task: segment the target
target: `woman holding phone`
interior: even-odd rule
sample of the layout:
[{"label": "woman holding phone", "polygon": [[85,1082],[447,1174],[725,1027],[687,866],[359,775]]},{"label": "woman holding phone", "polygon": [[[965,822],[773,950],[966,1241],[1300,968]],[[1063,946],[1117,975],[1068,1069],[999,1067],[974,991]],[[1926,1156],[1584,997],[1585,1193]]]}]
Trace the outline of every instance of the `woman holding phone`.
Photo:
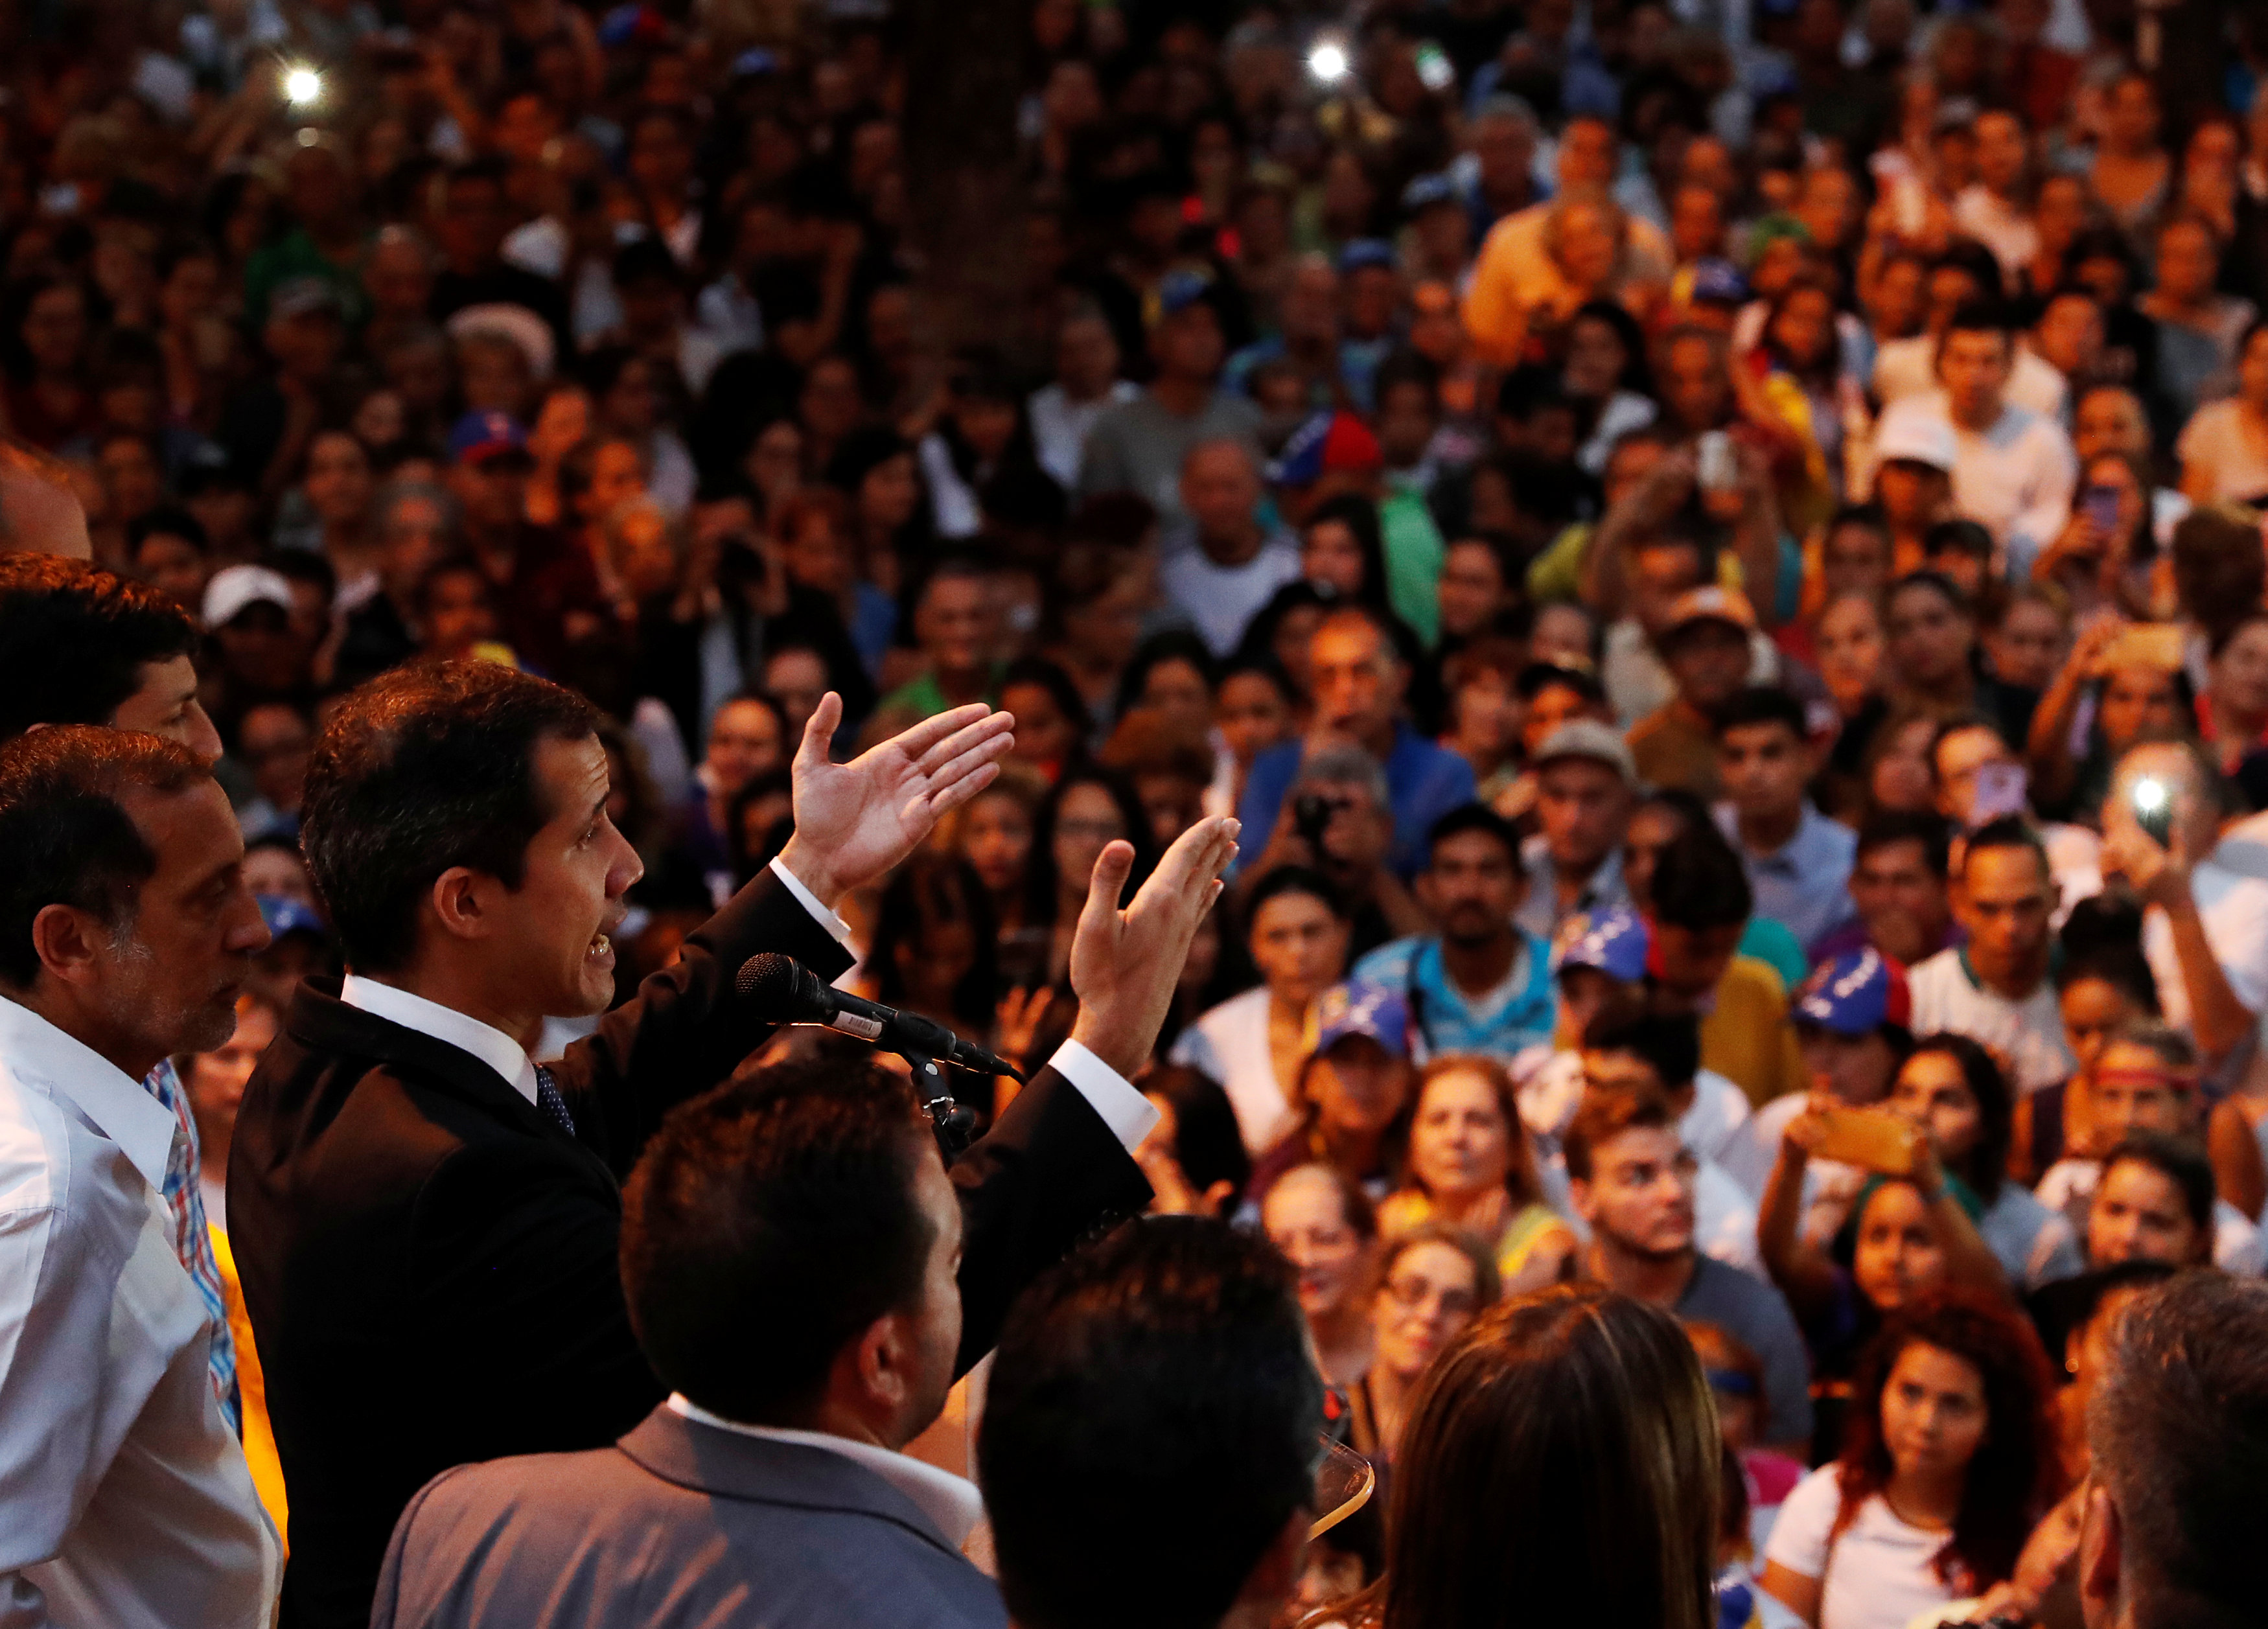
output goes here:
[{"label": "woman holding phone", "polygon": [[[2027,746],[2036,807],[2043,814],[2063,816],[2074,809],[2097,809],[2108,790],[2113,766],[2129,748],[2143,741],[2180,739],[2191,733],[2195,701],[2183,667],[2184,634],[2179,623],[2165,623],[2132,624],[2107,616],[2088,626],[2033,713]],[[2085,756],[2074,755],[2073,737],[2082,718],[2086,720]]]},{"label": "woman holding phone", "polygon": [[2084,462],[2069,521],[2051,546],[2033,563],[2034,582],[2061,590],[2069,601],[2073,622],[2081,626],[2105,611],[2146,620],[2169,620],[2178,615],[2169,557],[2160,549],[2153,516],[2154,482],[2147,458],[2128,449],[2100,451]]},{"label": "woman holding phone", "polygon": [[[1803,1109],[1787,1123],[1760,1207],[1757,1241],[1765,1266],[1804,1330],[1816,1379],[1845,1376],[1886,1315],[1953,1284],[2004,1296],[2007,1283],[1998,1261],[1977,1228],[1983,1207],[1966,1184],[1948,1176],[1927,1132],[1883,1109],[1856,1109],[1816,1092]],[[1866,1176],[1844,1223],[1824,1248],[1807,1238],[1801,1224],[1807,1174],[1814,1158],[1854,1168]]]}]

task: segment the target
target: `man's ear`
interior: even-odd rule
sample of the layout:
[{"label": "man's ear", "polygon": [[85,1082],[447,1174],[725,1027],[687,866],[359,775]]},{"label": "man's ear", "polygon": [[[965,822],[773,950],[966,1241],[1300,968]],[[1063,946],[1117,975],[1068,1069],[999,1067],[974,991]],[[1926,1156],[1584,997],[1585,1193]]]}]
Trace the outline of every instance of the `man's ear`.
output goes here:
[{"label": "man's ear", "polygon": [[99,962],[99,925],[85,911],[61,903],[51,903],[40,909],[33,922],[33,945],[42,968],[52,977],[65,984],[82,984],[92,978]]},{"label": "man's ear", "polygon": [[482,940],[492,937],[496,922],[489,909],[490,896],[489,886],[496,880],[469,867],[454,866],[438,875],[429,892],[428,903],[443,932],[457,939]]},{"label": "man's ear", "polygon": [[1587,1225],[1594,1225],[1592,1183],[1588,1179],[1573,1177],[1571,1174],[1569,1180],[1570,1201],[1577,1213]]},{"label": "man's ear", "polygon": [[879,1409],[891,1415],[903,1408],[911,1393],[911,1369],[917,1350],[905,1315],[894,1311],[880,1316],[863,1331],[847,1353],[863,1407]]},{"label": "man's ear", "polygon": [[2116,1621],[2120,1604],[2123,1555],[2123,1520],[2107,1489],[2098,1485],[2090,1485],[2086,1492],[2075,1574],[2076,1587],[2088,1629],[2106,1629]]},{"label": "man's ear", "polygon": [[1224,1629],[1265,1625],[1274,1621],[1282,1607],[1296,1592],[1309,1546],[1308,1531],[1312,1517],[1308,1509],[1296,1509],[1268,1544],[1244,1581],[1232,1611],[1224,1621]]},{"label": "man's ear", "polygon": [[1429,864],[1427,868],[1418,873],[1410,886],[1414,898],[1429,917],[1438,919],[1439,912],[1438,897]]}]

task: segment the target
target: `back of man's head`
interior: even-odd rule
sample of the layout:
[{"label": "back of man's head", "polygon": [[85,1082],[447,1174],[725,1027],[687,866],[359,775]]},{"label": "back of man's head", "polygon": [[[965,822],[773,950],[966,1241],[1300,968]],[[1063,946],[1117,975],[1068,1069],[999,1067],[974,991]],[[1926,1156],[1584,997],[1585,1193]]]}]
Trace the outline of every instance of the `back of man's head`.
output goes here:
[{"label": "back of man's head", "polygon": [[1759,726],[1778,725],[1785,727],[1799,747],[1807,741],[1807,720],[1802,703],[1787,691],[1776,686],[1751,685],[1735,693],[1718,713],[1713,721],[1714,731],[1720,742],[1731,731]]},{"label": "back of man's head", "polygon": [[876,1066],[825,1057],[775,1064],[674,1109],[646,1148],[625,1187],[620,1260],[630,1317],[647,1360],[664,1384],[719,1417],[751,1424],[800,1425],[824,1394],[838,1352],[878,1319],[916,1301],[933,1240],[915,1189],[925,1132],[908,1084]]},{"label": "back of man's head", "polygon": [[210,771],[187,749],[150,735],[80,726],[37,730],[0,747],[0,983],[26,991],[38,982],[42,961],[34,942],[34,925],[41,912],[57,903],[85,913],[113,930],[131,923],[138,892],[156,872],[158,859],[123,804],[136,792],[172,794],[209,777]]},{"label": "back of man's head", "polygon": [[1657,925],[1699,932],[1744,924],[1754,908],[1753,892],[1740,859],[1713,825],[1704,822],[1687,825],[1663,850],[1657,862],[1651,888],[1652,918]]},{"label": "back of man's head", "polygon": [[1629,993],[1609,1000],[1584,1027],[1581,1043],[1586,1051],[1627,1054],[1647,1064],[1665,1090],[1675,1093],[1697,1078],[1700,1066],[1699,1021],[1691,1014],[1656,1013],[1638,994]]},{"label": "back of man's head", "polygon": [[2268,1485],[2268,1285],[2200,1270],[2182,1274],[2138,1299],[2119,1320],[2108,1372],[2097,1383],[2088,1415],[2095,1476],[2116,1507],[2122,1529],[2115,1558],[2097,1552],[2097,1515],[2091,1509],[2080,1556],[2080,1587],[2090,1625],[2115,1622],[2166,1629],[2230,1629],[2257,1624],[2268,1591],[2268,1549],[2258,1542],[2259,1489]]},{"label": "back of man's head", "polygon": [[[1322,1383],[1307,1355],[1292,1270],[1261,1239],[1208,1219],[1170,1217],[1138,1221],[1062,1265],[1028,1291],[1012,1313],[998,1348],[978,1441],[978,1465],[994,1531],[1002,1591],[1019,1629],[1211,1629],[1238,1603],[1290,1522],[1307,1520],[1322,1419]],[[1253,1602],[1256,1622],[1270,1618],[1281,1599]],[[1292,1584],[1288,1550],[1280,1588]]]},{"label": "back of man's head", "polygon": [[1943,817],[1927,811],[1881,810],[1867,816],[1859,829],[1854,854],[1857,859],[1905,843],[1918,844],[1924,867],[1933,878],[1941,882],[1948,879],[1951,831]]},{"label": "back of man's head", "polygon": [[12,737],[38,724],[106,724],[142,686],[144,666],[192,654],[199,644],[196,625],[186,611],[152,590],[86,564],[47,554],[0,554],[0,741]]},{"label": "back of man's head", "polygon": [[491,662],[468,661],[394,670],[350,694],[328,723],[311,754],[302,809],[302,841],[312,880],[326,903],[350,966],[362,972],[397,970],[414,955],[419,903],[443,872],[461,866],[520,885],[528,844],[555,811],[546,808],[534,769],[535,748],[541,740],[580,741],[594,732],[598,715],[575,692]]}]

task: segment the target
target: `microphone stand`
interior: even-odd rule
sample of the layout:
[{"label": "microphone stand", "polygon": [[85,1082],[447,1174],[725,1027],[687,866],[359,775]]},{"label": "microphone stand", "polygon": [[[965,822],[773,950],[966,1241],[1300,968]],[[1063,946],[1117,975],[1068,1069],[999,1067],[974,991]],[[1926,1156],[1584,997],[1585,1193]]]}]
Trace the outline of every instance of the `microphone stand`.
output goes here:
[{"label": "microphone stand", "polygon": [[976,1117],[974,1110],[954,1101],[941,1067],[934,1058],[909,1046],[890,1048],[911,1066],[914,1086],[924,1111],[928,1114],[945,1162],[950,1166],[972,1141]]}]

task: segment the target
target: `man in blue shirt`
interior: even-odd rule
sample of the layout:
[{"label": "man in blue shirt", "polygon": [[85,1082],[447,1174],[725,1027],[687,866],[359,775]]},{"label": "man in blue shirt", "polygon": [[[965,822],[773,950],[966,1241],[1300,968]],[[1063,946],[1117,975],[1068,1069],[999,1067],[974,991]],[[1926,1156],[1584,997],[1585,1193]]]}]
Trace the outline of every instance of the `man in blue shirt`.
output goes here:
[{"label": "man in blue shirt", "polygon": [[1418,897],[1440,925],[1440,932],[1398,939],[1365,956],[1353,969],[1353,982],[1401,991],[1409,1009],[1413,1058],[1452,1052],[1483,1052],[1507,1059],[1528,1046],[1551,1043],[1557,1007],[1547,945],[1513,920],[1523,886],[1518,836],[1507,822],[1483,805],[1472,803],[1453,810],[1435,822],[1429,835],[1429,863],[1416,882]]},{"label": "man in blue shirt", "polygon": [[1393,870],[1407,880],[1425,863],[1425,836],[1440,815],[1476,798],[1476,782],[1465,759],[1421,737],[1401,715],[1410,677],[1378,611],[1351,604],[1329,615],[1311,638],[1310,661],[1314,714],[1309,739],[1287,742],[1260,755],[1252,765],[1239,813],[1245,831],[1244,853],[1263,854],[1307,753],[1319,747],[1345,743],[1359,746],[1380,761],[1387,778],[1394,818]]},{"label": "man in blue shirt", "polygon": [[1850,829],[1820,815],[1803,792],[1816,767],[1801,704],[1783,689],[1749,687],[1731,698],[1716,720],[1720,778],[1728,799],[1716,808],[1718,825],[1742,858],[1759,914],[1781,922],[1803,946],[1813,943],[1857,914],[1848,888],[1857,840]]}]

